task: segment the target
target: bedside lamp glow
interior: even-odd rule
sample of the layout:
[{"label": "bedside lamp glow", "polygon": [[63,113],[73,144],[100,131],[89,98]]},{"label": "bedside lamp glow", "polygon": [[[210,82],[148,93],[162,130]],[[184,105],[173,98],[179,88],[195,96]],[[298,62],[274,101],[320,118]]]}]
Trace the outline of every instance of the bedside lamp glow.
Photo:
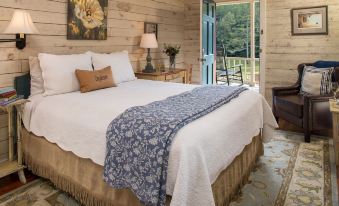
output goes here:
[{"label": "bedside lamp glow", "polygon": [[156,37],[154,33],[150,33],[148,34],[143,34],[141,40],[140,46],[141,48],[145,48],[148,50],[148,54],[146,60],[147,60],[147,64],[143,72],[148,73],[156,72],[152,65],[151,60],[152,62],[152,58],[150,54],[150,49],[158,48],[158,43]]},{"label": "bedside lamp glow", "polygon": [[19,50],[25,48],[26,44],[26,34],[35,34],[39,33],[32,20],[30,15],[27,11],[21,10],[15,10],[12,18],[9,24],[3,33],[8,34],[14,34],[16,35],[16,39],[0,39],[0,42],[16,42],[16,46]]}]

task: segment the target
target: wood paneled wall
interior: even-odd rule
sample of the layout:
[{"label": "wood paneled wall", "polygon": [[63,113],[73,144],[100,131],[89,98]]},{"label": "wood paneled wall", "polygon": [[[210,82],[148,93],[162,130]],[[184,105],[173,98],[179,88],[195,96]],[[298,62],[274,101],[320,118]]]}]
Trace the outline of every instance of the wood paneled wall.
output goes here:
[{"label": "wood paneled wall", "polygon": [[[339,60],[339,4],[338,0],[267,0],[267,49],[266,82],[266,98],[271,104],[271,88],[277,86],[287,86],[293,84],[297,79],[297,65],[301,63],[312,62],[319,60]],[[291,36],[291,16],[290,12],[292,8],[319,6],[323,5],[328,5],[329,11],[329,35],[299,36]]]},{"label": "wood paneled wall", "polygon": [[[185,24],[184,17],[184,0],[109,0],[108,5],[108,39],[105,41],[91,41],[67,40],[66,36],[67,12],[67,0],[0,0],[0,32],[3,31],[9,22],[15,9],[24,9],[29,11],[40,33],[37,35],[29,35],[27,41],[27,47],[22,51],[15,49],[15,43],[0,43],[0,87],[9,86],[13,85],[13,80],[15,76],[21,75],[29,71],[28,62],[28,56],[35,56],[41,52],[60,54],[81,53],[90,50],[96,52],[109,52],[125,50],[129,51],[132,63],[135,70],[143,68],[145,64],[146,54],[145,50],[139,48],[140,38],[144,31],[144,21],[159,23],[159,34],[158,39],[160,48],[152,51],[152,55],[154,59],[154,66],[160,63],[168,65],[168,57],[162,51],[164,43],[179,44],[184,46],[184,28]],[[0,159],[3,158],[6,151],[6,145],[8,140],[6,134],[5,115],[0,115]],[[184,52],[180,53],[177,59],[177,66],[184,67]],[[14,35],[4,35],[0,34],[0,38],[14,38]]]},{"label": "wood paneled wall", "polygon": [[184,55],[185,63],[193,65],[193,74],[192,79],[193,83],[201,83],[201,64],[198,60],[201,54],[200,52],[201,46],[200,44],[201,40],[200,34],[201,26],[201,19],[200,15],[201,7],[201,0],[185,0],[185,20],[184,43]]}]

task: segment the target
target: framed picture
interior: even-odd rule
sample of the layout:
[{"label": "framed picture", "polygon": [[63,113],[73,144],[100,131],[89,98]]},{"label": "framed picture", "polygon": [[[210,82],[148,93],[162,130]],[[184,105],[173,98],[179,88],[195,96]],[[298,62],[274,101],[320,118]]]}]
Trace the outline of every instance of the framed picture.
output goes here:
[{"label": "framed picture", "polygon": [[76,0],[68,0],[68,5],[67,28],[67,39],[72,40],[107,40],[107,22],[108,4],[108,0],[84,0],[80,1]]},{"label": "framed picture", "polygon": [[328,33],[328,6],[318,6],[320,7],[299,8],[293,9],[291,10],[292,22],[292,35],[327,35]]},{"label": "framed picture", "polygon": [[145,22],[144,25],[144,33],[155,33],[155,34],[158,39],[158,24],[156,23]]}]

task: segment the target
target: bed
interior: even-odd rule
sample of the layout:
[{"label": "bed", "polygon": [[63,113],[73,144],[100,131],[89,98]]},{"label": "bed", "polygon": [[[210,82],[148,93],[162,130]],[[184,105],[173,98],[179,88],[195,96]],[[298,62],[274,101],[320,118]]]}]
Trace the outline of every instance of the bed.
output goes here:
[{"label": "bed", "polygon": [[[22,141],[25,163],[33,173],[50,180],[61,189],[69,193],[83,204],[91,206],[128,206],[141,205],[139,200],[149,205],[170,205],[175,206],[190,205],[199,206],[228,205],[235,198],[247,179],[259,156],[263,154],[263,141],[268,141],[272,136],[273,130],[277,125],[270,108],[264,98],[258,93],[238,87],[202,87],[191,85],[143,80],[136,79],[126,50],[109,54],[100,54],[89,52],[83,54],[61,55],[43,54],[30,58],[30,81],[23,77],[16,78],[16,87],[19,94],[21,88],[25,91],[30,90],[29,102],[23,107],[23,122]],[[106,81],[109,86],[83,91],[83,86],[98,85]],[[129,124],[119,124],[123,116],[129,116]],[[85,84],[79,76],[80,73],[93,76],[86,78]],[[157,128],[168,129],[162,133],[154,133]],[[133,124],[140,121],[143,126]],[[132,110],[137,116],[129,115]],[[134,126],[137,130],[127,129]],[[120,176],[114,176],[117,170]],[[153,108],[152,112],[146,108]],[[175,131],[168,128],[177,128]],[[152,118],[145,117],[150,114]]]},{"label": "bed", "polygon": [[[136,80],[120,84],[118,88],[110,88],[84,94],[76,92],[45,97],[41,95],[36,95],[30,98],[30,102],[25,105],[23,119],[24,126],[23,133],[23,148],[25,161],[29,169],[38,175],[49,179],[59,187],[68,192],[85,205],[136,205],[140,204],[129,190],[116,190],[107,186],[102,179],[102,174],[105,151],[105,133],[108,125],[112,119],[130,107],[147,104],[183,92],[191,90],[198,86],[142,80]],[[259,156],[263,154],[262,141],[270,138],[272,130],[276,125],[275,121],[269,107],[263,97],[255,92],[248,90],[228,104],[182,128],[176,136],[171,148],[166,191],[168,195],[167,202],[173,205],[181,205],[185,203],[189,205],[226,205],[237,195],[240,188],[244,185],[251,170]],[[206,184],[210,185],[207,191]]]}]

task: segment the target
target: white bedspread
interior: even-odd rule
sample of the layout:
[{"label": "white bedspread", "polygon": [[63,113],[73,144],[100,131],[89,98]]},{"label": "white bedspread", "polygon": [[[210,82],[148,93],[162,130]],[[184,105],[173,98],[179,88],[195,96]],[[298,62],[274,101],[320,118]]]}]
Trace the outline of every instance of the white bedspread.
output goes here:
[{"label": "white bedspread", "polygon": [[[247,144],[251,143],[253,137],[259,134],[261,128],[265,127],[265,141],[271,137],[272,130],[277,124],[267,103],[261,95],[252,91],[245,91],[237,98],[211,113],[187,125],[178,132],[172,145],[169,160],[167,184],[167,194],[172,195],[171,205],[176,206],[192,205],[197,206],[205,206],[214,205],[211,185],[222,171],[239,155]],[[106,142],[106,131],[109,124],[114,118],[130,107],[144,105],[192,89],[196,86],[141,80],[137,80],[121,84],[116,88],[111,88],[83,94],[76,92],[48,97],[34,96],[30,98],[31,102],[26,104],[24,112],[24,124],[27,129],[38,136],[43,136],[49,141],[56,144],[65,151],[70,151],[82,158],[89,158],[97,164],[104,165]]]}]

